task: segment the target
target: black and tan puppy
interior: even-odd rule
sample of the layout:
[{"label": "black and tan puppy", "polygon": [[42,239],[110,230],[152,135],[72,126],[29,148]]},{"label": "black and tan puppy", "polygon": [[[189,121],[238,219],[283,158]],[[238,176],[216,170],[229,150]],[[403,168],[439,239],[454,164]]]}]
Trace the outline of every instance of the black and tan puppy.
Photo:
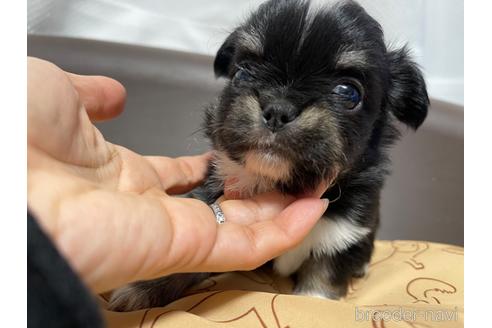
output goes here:
[{"label": "black and tan puppy", "polygon": [[[421,73],[405,49],[387,50],[380,25],[354,1],[345,1],[323,8],[311,8],[308,1],[288,0],[272,0],[265,3],[228,37],[217,53],[214,65],[216,75],[229,79],[218,101],[206,110],[205,128],[217,154],[211,166],[208,180],[196,193],[211,204],[228,188],[244,197],[274,189],[294,194],[310,191],[324,179],[332,181],[332,188],[323,196],[333,200],[325,214],[302,244],[273,261],[274,269],[282,275],[293,275],[295,282],[294,293],[335,299],[345,296],[350,278],[363,276],[372,253],[374,237],[378,226],[380,193],[388,170],[387,148],[398,138],[397,120],[415,129],[421,125],[427,114],[428,100],[425,83]],[[207,273],[174,275],[147,282],[138,282],[116,291],[113,296],[111,307],[116,310],[131,310],[166,304],[180,296],[185,289],[207,277]]]}]

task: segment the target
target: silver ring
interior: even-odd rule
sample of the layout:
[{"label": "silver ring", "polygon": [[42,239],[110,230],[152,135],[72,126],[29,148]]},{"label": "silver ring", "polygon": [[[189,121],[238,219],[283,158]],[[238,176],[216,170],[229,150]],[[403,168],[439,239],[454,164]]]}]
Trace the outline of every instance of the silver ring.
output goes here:
[{"label": "silver ring", "polygon": [[225,216],[223,212],[218,203],[213,203],[209,205],[212,210],[214,213],[216,220],[217,224],[221,224],[225,223]]}]

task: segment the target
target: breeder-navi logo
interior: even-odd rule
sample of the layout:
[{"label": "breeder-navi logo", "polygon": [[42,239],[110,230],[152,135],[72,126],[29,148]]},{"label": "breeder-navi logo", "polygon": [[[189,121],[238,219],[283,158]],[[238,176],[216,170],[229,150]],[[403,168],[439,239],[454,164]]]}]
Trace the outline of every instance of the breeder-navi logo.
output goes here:
[{"label": "breeder-navi logo", "polygon": [[458,308],[451,309],[429,310],[423,310],[398,307],[385,310],[377,309],[366,309],[368,308],[361,309],[355,306],[355,320],[358,321],[407,321],[411,322],[420,321],[458,321]]}]

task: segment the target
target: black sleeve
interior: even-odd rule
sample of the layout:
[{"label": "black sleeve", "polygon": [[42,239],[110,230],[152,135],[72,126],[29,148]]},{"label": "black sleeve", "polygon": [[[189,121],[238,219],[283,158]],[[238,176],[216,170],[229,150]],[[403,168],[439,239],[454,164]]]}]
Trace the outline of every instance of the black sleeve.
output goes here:
[{"label": "black sleeve", "polygon": [[28,211],[27,218],[27,299],[28,327],[48,327],[52,328],[65,327],[103,327],[103,321],[96,301],[54,246],[38,225],[36,221]]}]

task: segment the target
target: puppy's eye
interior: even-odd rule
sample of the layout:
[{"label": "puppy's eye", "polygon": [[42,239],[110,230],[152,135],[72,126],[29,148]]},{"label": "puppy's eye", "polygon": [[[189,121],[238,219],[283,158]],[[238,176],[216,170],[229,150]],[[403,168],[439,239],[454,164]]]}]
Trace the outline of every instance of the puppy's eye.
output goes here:
[{"label": "puppy's eye", "polygon": [[252,75],[245,70],[241,68],[239,68],[235,74],[234,76],[234,80],[237,81],[251,81],[252,79]]},{"label": "puppy's eye", "polygon": [[353,109],[359,104],[362,99],[361,94],[357,87],[354,84],[347,83],[337,85],[332,91],[332,94],[335,94],[340,97],[343,104],[347,109]]}]

